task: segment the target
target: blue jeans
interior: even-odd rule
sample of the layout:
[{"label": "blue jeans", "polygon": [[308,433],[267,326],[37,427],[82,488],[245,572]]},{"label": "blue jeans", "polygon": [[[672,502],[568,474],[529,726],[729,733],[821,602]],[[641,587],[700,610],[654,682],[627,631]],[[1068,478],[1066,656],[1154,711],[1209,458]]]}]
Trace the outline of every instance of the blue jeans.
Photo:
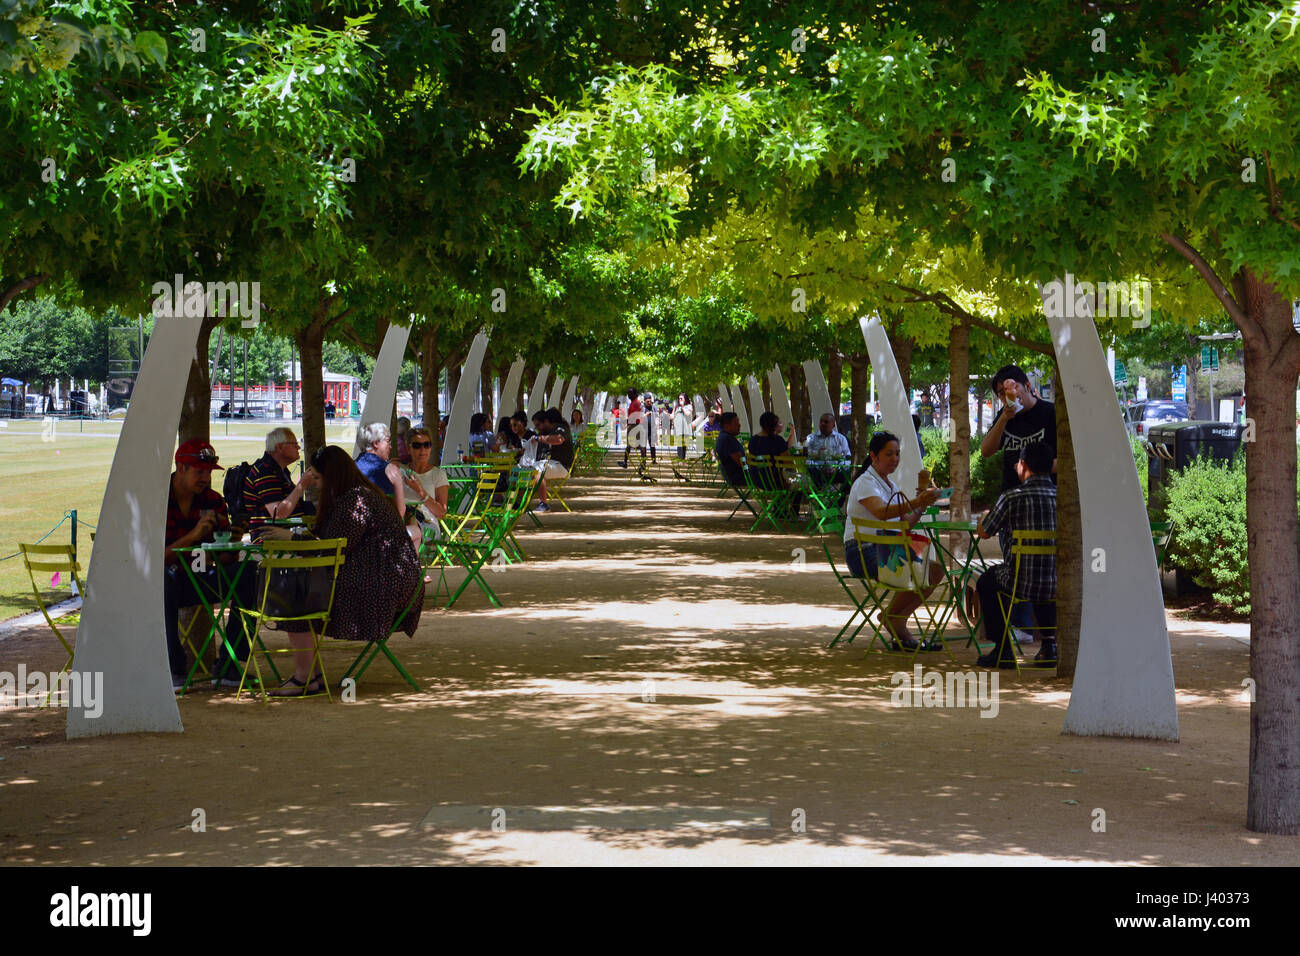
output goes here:
[{"label": "blue jeans", "polygon": [[868,576],[875,578],[878,570],[875,545],[868,545],[864,553],[859,551],[859,542],[855,539],[851,539],[845,542],[845,562],[852,577],[861,578]]}]

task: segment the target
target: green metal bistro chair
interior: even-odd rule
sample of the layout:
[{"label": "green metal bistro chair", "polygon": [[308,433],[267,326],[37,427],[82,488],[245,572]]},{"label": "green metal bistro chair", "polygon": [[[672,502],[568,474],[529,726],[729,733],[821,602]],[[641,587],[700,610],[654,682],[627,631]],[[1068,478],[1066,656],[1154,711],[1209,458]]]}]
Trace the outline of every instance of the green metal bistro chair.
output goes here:
[{"label": "green metal bistro chair", "polygon": [[[435,552],[426,552],[423,540],[419,549],[421,560],[421,573],[419,582],[406,606],[393,623],[388,634],[383,640],[365,643],[358,655],[340,679],[341,683],[351,677],[358,685],[366,670],[381,652],[413,690],[419,691],[418,685],[392,651],[389,645],[392,637],[401,627],[413,608],[424,587],[424,575],[431,563],[428,555]],[[424,535],[426,540],[433,536],[434,532],[433,528],[425,528]]]},{"label": "green metal bistro chair", "polygon": [[[823,542],[822,546],[833,574],[855,608],[853,613],[827,647],[832,648],[842,640],[847,644],[852,642],[863,627],[870,623],[869,614],[871,609],[867,605],[872,602],[873,596],[863,585],[861,597],[856,592],[852,582],[857,579],[841,573],[827,544]],[[861,620],[846,639],[844,635],[860,616]]]},{"label": "green metal bistro chair", "polygon": [[[270,703],[257,658],[260,651],[270,665],[272,653],[294,653],[293,647],[268,649],[259,634],[263,623],[306,623],[313,638],[312,674],[322,675],[327,696],[332,701],[329,682],[325,675],[320,653],[321,639],[328,625],[336,589],[338,573],[344,562],[347,538],[334,539],[278,540],[263,542],[266,550],[261,562],[258,606],[253,609],[240,608],[243,614],[253,618],[252,631],[253,639],[236,694],[237,700],[247,685],[251,686],[249,670],[253,669],[256,686],[262,689],[264,703]],[[274,588],[286,581],[308,581],[318,568],[326,572],[303,591],[310,595],[306,607],[283,603],[283,595]],[[327,593],[323,583],[326,577],[328,581]]]},{"label": "green metal bistro chair", "polygon": [[746,489],[751,501],[758,506],[755,520],[748,531],[755,532],[765,521],[771,525],[777,533],[785,533],[786,529],[781,520],[788,495],[774,462],[766,456],[746,454],[744,472],[746,479]]},{"label": "green metal bistro chair", "polygon": [[1176,532],[1174,520],[1159,522],[1150,522],[1150,528],[1156,553],[1157,567],[1158,573],[1163,574],[1165,561]]}]

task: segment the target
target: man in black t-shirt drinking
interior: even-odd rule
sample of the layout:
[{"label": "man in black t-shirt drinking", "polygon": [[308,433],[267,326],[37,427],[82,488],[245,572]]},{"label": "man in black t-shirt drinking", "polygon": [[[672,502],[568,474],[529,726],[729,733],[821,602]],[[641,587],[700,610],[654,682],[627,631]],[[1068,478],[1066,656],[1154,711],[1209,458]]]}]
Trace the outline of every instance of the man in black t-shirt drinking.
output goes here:
[{"label": "man in black t-shirt drinking", "polygon": [[[1052,403],[1037,397],[1030,388],[1027,374],[1017,366],[1009,365],[998,370],[992,378],[993,394],[1004,403],[1001,411],[981,442],[981,455],[986,458],[999,450],[1003,451],[1001,494],[1022,484],[1016,470],[1022,448],[1041,441],[1052,453],[1051,478],[1054,485],[1057,462],[1055,410]],[[1033,641],[1035,633],[1023,629],[1033,627],[1033,616],[1029,604],[1017,604],[1013,609],[1011,622],[1021,643]]]},{"label": "man in black t-shirt drinking", "polygon": [[1016,469],[1021,448],[1033,442],[1044,442],[1053,452],[1052,474],[1056,469],[1056,430],[1054,405],[1035,396],[1024,371],[1017,366],[1009,365],[998,370],[992,380],[993,393],[1004,403],[1001,412],[981,441],[981,455],[987,458],[999,450],[1004,452],[1003,459],[1001,492],[1021,485]]}]

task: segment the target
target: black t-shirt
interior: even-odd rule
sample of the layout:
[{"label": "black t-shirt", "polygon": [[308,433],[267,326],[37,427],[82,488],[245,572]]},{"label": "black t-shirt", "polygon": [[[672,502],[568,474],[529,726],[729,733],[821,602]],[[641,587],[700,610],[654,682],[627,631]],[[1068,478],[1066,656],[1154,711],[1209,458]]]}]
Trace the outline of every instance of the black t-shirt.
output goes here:
[{"label": "black t-shirt", "polygon": [[1021,449],[1032,442],[1045,442],[1051,449],[1055,458],[1057,444],[1054,404],[1040,399],[1030,408],[1007,421],[1000,446],[1003,451],[1003,470],[1001,491],[1005,491],[1021,484],[1015,468]]},{"label": "black t-shirt", "polygon": [[567,469],[571,469],[574,457],[574,448],[568,427],[562,424],[556,424],[549,434],[562,436],[564,440],[561,444],[549,446],[549,457],[561,464]]},{"label": "black t-shirt", "polygon": [[[770,436],[761,433],[750,438],[749,449],[750,454],[756,456],[766,456],[770,462],[760,470],[756,478],[765,488],[775,488],[779,487],[780,480],[776,469],[770,460],[773,456],[786,454],[789,448],[788,443],[784,438],[778,435]],[[754,466],[751,465],[751,473]]]},{"label": "black t-shirt", "polygon": [[743,449],[738,439],[727,431],[718,431],[715,445],[715,449],[726,479],[733,485],[740,486],[745,484],[743,468],[735,462],[731,455],[738,453],[743,454]]},{"label": "black t-shirt", "polygon": [[750,454],[770,457],[787,453],[789,448],[788,443],[782,436],[777,435],[769,436],[761,433],[750,438],[749,449]]}]

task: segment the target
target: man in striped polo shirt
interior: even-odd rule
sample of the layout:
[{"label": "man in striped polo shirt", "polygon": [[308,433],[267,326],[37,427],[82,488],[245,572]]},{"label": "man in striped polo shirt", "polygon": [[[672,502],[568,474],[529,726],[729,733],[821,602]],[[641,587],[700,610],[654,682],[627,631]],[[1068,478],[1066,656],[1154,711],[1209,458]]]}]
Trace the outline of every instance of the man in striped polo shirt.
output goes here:
[{"label": "man in striped polo shirt", "polygon": [[282,519],[296,515],[314,514],[314,505],[302,499],[303,493],[313,482],[311,469],[305,470],[301,478],[295,483],[288,472],[288,466],[300,458],[300,446],[292,430],[282,426],[267,433],[265,454],[249,468],[242,493],[244,509],[249,515],[249,531],[255,541],[260,541],[271,519]]}]

